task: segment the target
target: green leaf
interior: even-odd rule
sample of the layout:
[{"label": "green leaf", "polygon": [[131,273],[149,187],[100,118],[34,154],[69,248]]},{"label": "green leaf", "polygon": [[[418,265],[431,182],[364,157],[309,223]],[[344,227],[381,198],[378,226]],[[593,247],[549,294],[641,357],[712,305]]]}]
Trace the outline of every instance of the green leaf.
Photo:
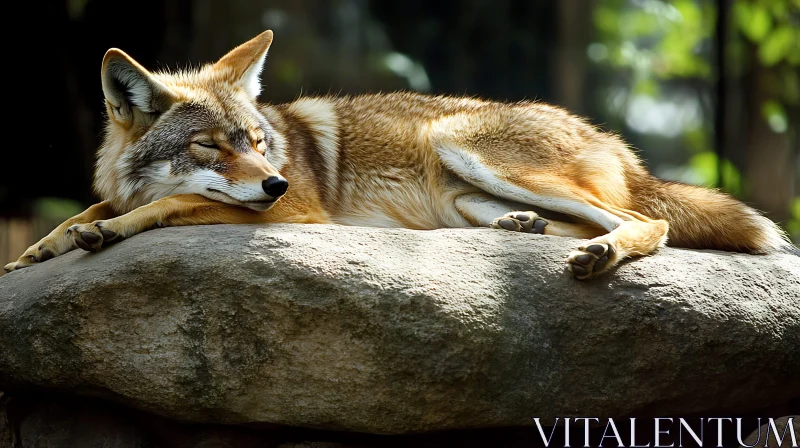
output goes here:
[{"label": "green leaf", "polygon": [[594,21],[598,30],[612,35],[618,33],[618,29],[619,13],[612,8],[601,5],[594,10]]},{"label": "green leaf", "polygon": [[711,75],[711,70],[707,60],[698,56],[693,49],[702,42],[702,37],[689,31],[684,31],[679,29],[675,32],[668,33],[661,41],[657,53],[660,57],[660,64],[657,65],[657,73],[664,78],[679,77],[694,77],[707,78]]},{"label": "green leaf", "polygon": [[741,196],[744,192],[744,186],[742,176],[739,171],[731,161],[727,159],[723,159],[722,170],[724,181],[724,185],[719,186],[724,190],[735,196]]},{"label": "green leaf", "polygon": [[766,66],[773,66],[788,56],[794,44],[795,34],[790,26],[786,25],[774,30],[764,41],[758,48],[758,53],[760,61]]},{"label": "green leaf", "polygon": [[643,78],[636,80],[633,90],[633,93],[653,97],[657,97],[659,94],[659,86],[657,82],[651,78]]},{"label": "green leaf", "polygon": [[795,196],[792,200],[790,207],[791,212],[792,216],[789,220],[786,225],[787,230],[795,244],[800,243],[800,196]]},{"label": "green leaf", "polygon": [[637,37],[649,36],[658,31],[661,27],[656,16],[645,11],[636,9],[623,12],[620,16],[618,25],[624,36]]},{"label": "green leaf", "polygon": [[697,4],[692,0],[673,0],[672,4],[681,14],[684,27],[700,27],[702,20],[702,14]]},{"label": "green leaf", "polygon": [[774,0],[768,3],[771,10],[772,16],[777,19],[784,18],[789,15],[789,5],[787,0]]},{"label": "green leaf", "polygon": [[757,43],[762,41],[769,33],[772,27],[772,17],[764,6],[755,3],[738,0],[733,7],[733,14],[737,24],[742,33],[752,41]]},{"label": "green leaf", "polygon": [[689,161],[690,167],[696,172],[699,177],[701,184],[708,186],[715,186],[718,182],[717,160],[716,153],[709,151],[699,153],[691,157]]},{"label": "green leaf", "polygon": [[771,100],[763,102],[761,111],[764,118],[775,133],[783,133],[787,131],[788,127],[788,116],[783,106],[778,101]]},{"label": "green leaf", "polygon": [[[689,165],[701,180],[701,184],[708,186],[719,186],[718,160],[716,153],[708,151],[696,154],[689,159]],[[743,192],[743,185],[741,173],[736,168],[728,159],[722,159],[722,172],[725,184],[720,186],[725,190],[735,196],[740,196]]]}]

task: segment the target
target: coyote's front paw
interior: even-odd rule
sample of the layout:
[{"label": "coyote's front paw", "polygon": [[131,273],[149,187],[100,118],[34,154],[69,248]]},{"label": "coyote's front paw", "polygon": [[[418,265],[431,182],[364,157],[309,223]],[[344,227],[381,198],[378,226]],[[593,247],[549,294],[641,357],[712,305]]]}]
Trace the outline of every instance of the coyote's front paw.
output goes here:
[{"label": "coyote's front paw", "polygon": [[76,246],[86,251],[95,252],[105,245],[119,239],[119,234],[110,228],[109,221],[95,221],[88,224],[79,224],[69,227],[66,232],[68,237],[71,238]]},{"label": "coyote's front paw", "polygon": [[599,274],[617,263],[616,251],[611,244],[603,243],[589,243],[588,245],[580,247],[577,251],[573,251],[569,256],[567,262],[568,270],[578,279],[585,279]]},{"label": "coyote's front paw", "polygon": [[535,212],[529,211],[518,211],[507,213],[503,216],[495,219],[489,227],[496,229],[502,229],[528,233],[543,234],[548,222],[538,216]]},{"label": "coyote's front paw", "polygon": [[23,255],[17,261],[4,265],[4,271],[9,272],[31,266],[38,263],[48,260],[59,254],[56,242],[45,239],[33,246],[29,247]]}]

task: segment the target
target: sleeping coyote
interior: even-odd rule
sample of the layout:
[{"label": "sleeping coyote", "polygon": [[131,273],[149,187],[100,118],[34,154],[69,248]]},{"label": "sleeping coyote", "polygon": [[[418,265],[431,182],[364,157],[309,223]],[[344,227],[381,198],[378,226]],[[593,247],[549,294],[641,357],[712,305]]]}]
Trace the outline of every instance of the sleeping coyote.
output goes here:
[{"label": "sleeping coyote", "polygon": [[290,104],[272,105],[255,102],[261,88],[259,77],[274,34],[267,30],[208,66],[178,73],[151,73],[119,49],[108,50],[102,62],[102,83],[107,113],[107,131],[97,159],[94,188],[103,201],[61,225],[4,269],[11,272],[78,248],[91,251],[155,227],[229,223],[321,223],[418,229],[482,226],[513,231],[589,239],[566,256],[568,270],[580,280],[605,272],[626,257],[649,254],[667,242],[678,247],[718,249],[751,253],[795,250],[778,226],[755,210],[720,192],[656,179],[647,172],[637,157],[617,136],[602,132],[560,108],[533,102],[505,103],[474,99],[401,93],[348,96],[302,97]]}]

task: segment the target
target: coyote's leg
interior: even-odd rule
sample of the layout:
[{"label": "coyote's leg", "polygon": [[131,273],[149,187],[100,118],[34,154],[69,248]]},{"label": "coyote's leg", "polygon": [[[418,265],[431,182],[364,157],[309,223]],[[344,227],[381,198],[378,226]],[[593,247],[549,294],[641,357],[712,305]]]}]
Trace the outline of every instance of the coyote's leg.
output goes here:
[{"label": "coyote's leg", "polygon": [[605,233],[601,227],[589,224],[571,223],[542,218],[534,211],[513,211],[525,206],[522,204],[502,200],[484,193],[474,193],[459,196],[455,203],[457,210],[473,225],[477,227],[488,227],[530,233],[579,238],[592,238]]},{"label": "coyote's leg", "polygon": [[[445,165],[466,181],[493,196],[574,216],[598,225],[611,233],[595,237],[568,256],[567,263],[570,271],[577,279],[585,279],[606,271],[626,257],[649,254],[666,243],[668,226],[667,221],[651,219],[636,212],[608,204],[597,199],[592,192],[579,186],[570,178],[548,171],[510,165],[505,167],[502,160],[486,162],[471,151],[455,145],[436,148]],[[526,229],[516,214],[507,225],[510,230]],[[498,222],[498,227],[505,228],[501,223],[505,223],[510,217],[504,216]],[[536,221],[531,221],[531,230],[535,229]],[[549,224],[542,229],[546,235]],[[528,218],[535,219],[534,215],[526,214]]]},{"label": "coyote's leg", "polygon": [[530,211],[512,211],[494,219],[490,225],[491,228],[529,233],[578,238],[591,238],[603,234],[604,230],[598,226],[587,224],[570,223],[541,218],[536,212]]},{"label": "coyote's leg", "polygon": [[[539,183],[532,183],[526,188],[538,193],[531,195],[531,203],[536,206],[541,206],[547,202],[554,211],[571,214],[591,221],[595,218],[600,217],[598,224],[607,224],[611,216],[618,221],[609,233],[604,234],[602,228],[565,223],[548,222],[539,218],[534,212],[510,212],[498,218],[492,223],[492,227],[508,230],[557,235],[592,239],[587,243],[568,255],[567,262],[568,269],[577,279],[586,279],[599,274],[614,266],[621,260],[631,256],[648,255],[665,244],[667,239],[668,225],[666,221],[650,219],[634,211],[613,207],[589,197],[587,193],[575,187],[570,190],[568,181],[563,181],[549,188]],[[540,203],[535,201],[539,198],[545,198]]]},{"label": "coyote's leg", "polygon": [[107,243],[134,235],[154,228],[176,226],[222,224],[249,224],[273,222],[316,223],[326,222],[326,217],[313,213],[304,213],[292,208],[280,206],[290,201],[280,201],[269,211],[256,211],[241,206],[228,204],[212,200],[199,195],[188,194],[169,196],[140,207],[126,214],[110,219],[75,225],[70,228],[70,234],[77,246],[88,251],[96,251]]},{"label": "coyote's leg", "polygon": [[626,257],[647,255],[665,244],[667,239],[668,223],[663,220],[651,220],[647,222],[636,219],[622,222],[615,230],[607,234],[592,239],[588,242],[569,254],[567,261],[568,268],[576,278],[585,279],[603,272]]},{"label": "coyote's leg", "polygon": [[[586,279],[602,273],[614,266],[621,260],[631,256],[648,255],[666,243],[668,227],[667,221],[650,219],[634,211],[610,206],[591,197],[589,193],[571,184],[569,180],[565,179],[548,183],[549,178],[543,176],[536,180],[522,179],[501,189],[508,191],[513,187],[517,189],[524,188],[519,194],[522,201],[528,202],[535,206],[544,207],[558,212],[570,214],[603,226],[609,233],[599,236],[595,235],[588,243],[569,254],[567,261],[568,270],[578,279]],[[508,225],[508,216],[499,219],[497,227],[516,230],[515,221],[520,221],[518,212]],[[584,234],[579,236],[584,238],[592,236]],[[549,225],[544,227],[546,233]]]},{"label": "coyote's leg", "polygon": [[91,206],[83,212],[67,220],[52,231],[38,242],[27,249],[23,255],[15,262],[5,265],[5,270],[8,272],[30,266],[37,263],[42,262],[70,251],[77,247],[69,233],[68,229],[76,223],[82,223],[111,218],[117,215],[107,200],[102,202]]}]

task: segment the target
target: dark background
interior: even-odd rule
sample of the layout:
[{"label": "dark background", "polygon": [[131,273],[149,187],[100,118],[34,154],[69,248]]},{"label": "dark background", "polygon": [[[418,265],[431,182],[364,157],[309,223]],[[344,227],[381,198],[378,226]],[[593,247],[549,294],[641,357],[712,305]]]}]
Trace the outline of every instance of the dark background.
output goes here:
[{"label": "dark background", "polygon": [[7,9],[5,28],[5,147],[0,169],[0,258],[10,261],[61,221],[97,201],[91,191],[94,155],[102,136],[104,107],[99,75],[102,56],[109,47],[119,47],[152,71],[215,61],[228,50],[267,29],[276,31],[263,78],[262,101],[287,102],[301,94],[350,93],[404,89],[506,100],[536,99],[561,105],[604,128],[623,134],[657,176],[724,189],[767,213],[800,242],[800,155],[800,0],[528,0],[393,0],[179,0],[128,2],[100,0],[71,0],[17,3]]}]

